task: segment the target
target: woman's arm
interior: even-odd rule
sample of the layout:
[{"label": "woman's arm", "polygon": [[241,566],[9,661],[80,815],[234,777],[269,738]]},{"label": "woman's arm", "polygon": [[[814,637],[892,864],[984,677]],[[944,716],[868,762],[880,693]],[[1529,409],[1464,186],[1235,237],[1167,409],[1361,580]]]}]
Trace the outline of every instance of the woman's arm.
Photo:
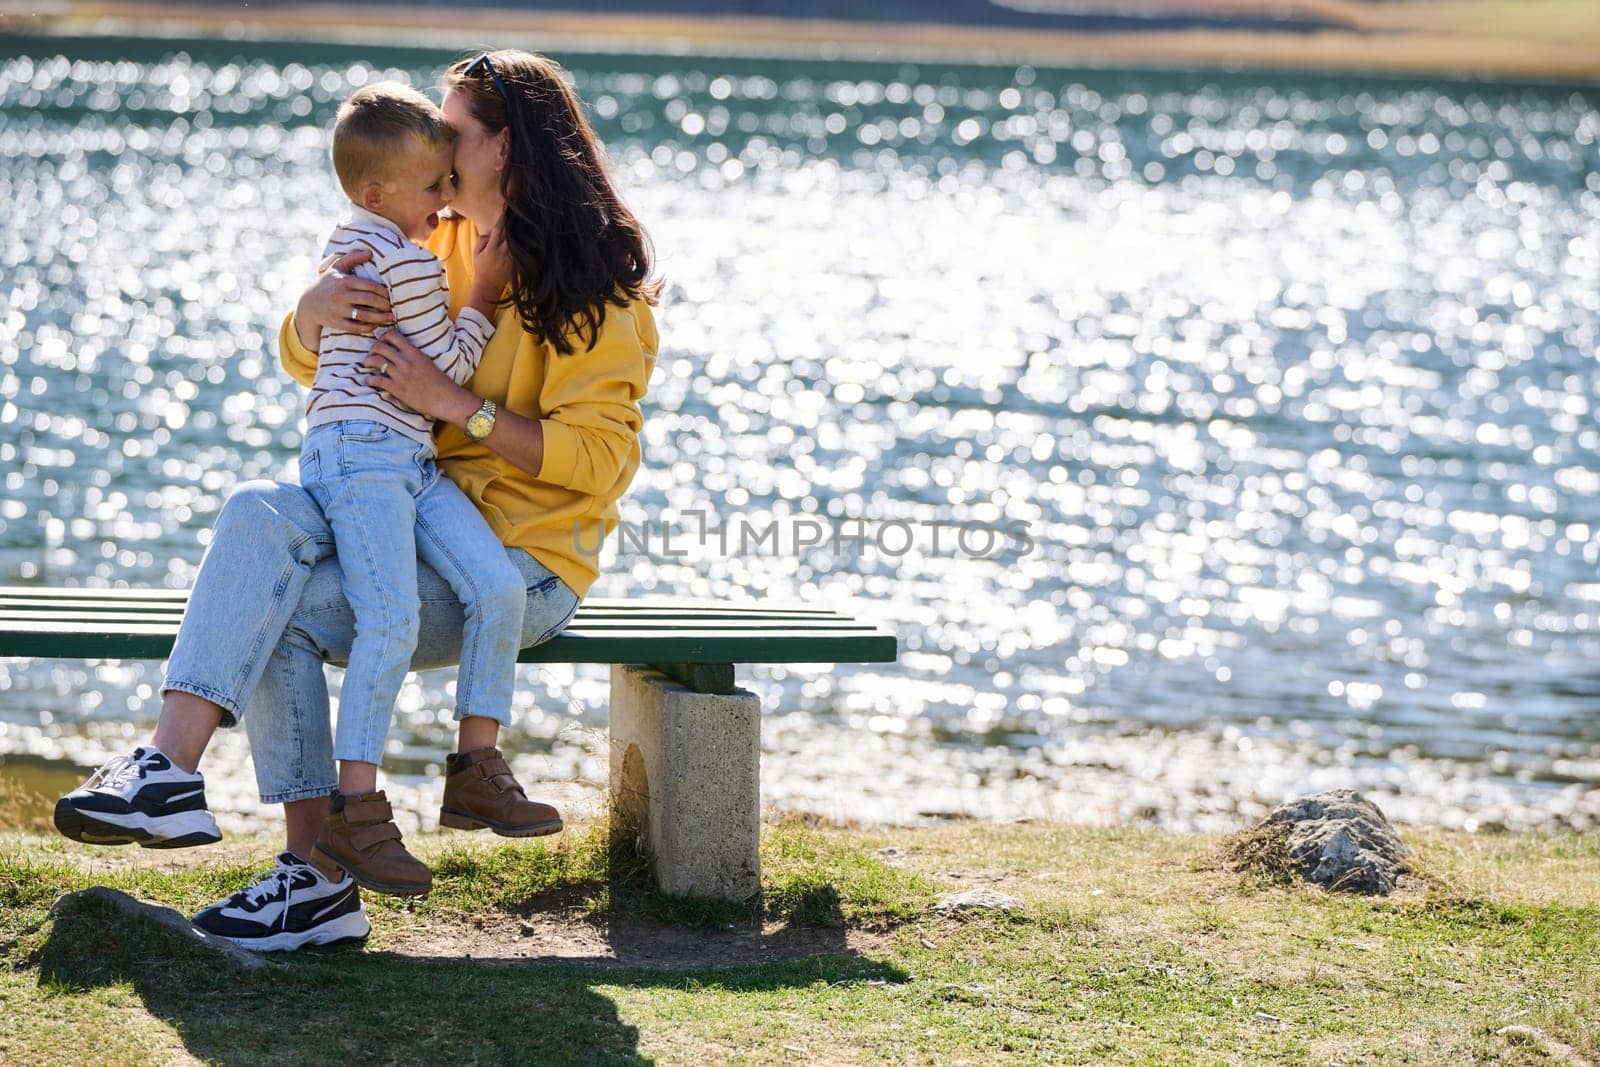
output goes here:
[{"label": "woman's arm", "polygon": [[[454,382],[398,330],[389,330],[375,342],[363,364],[374,373],[366,382],[428,417],[463,429],[468,418],[479,410],[483,401],[468,389]],[[537,477],[544,463],[543,430],[541,422],[501,408],[497,410],[494,429],[483,443],[515,466]]]},{"label": "woman's arm", "polygon": [[[644,422],[640,406],[653,364],[653,351],[645,350],[630,309],[612,307],[594,348],[568,356],[551,356],[539,400],[545,418],[535,419],[502,409],[484,444],[511,463],[539,480],[596,495],[610,491],[627,468]],[[461,428],[482,403],[479,397],[451,381],[397,331],[389,331],[376,342],[364,364],[375,372],[368,382],[427,416]]]},{"label": "woman's arm", "polygon": [[371,252],[357,251],[323,262],[318,279],[302,294],[295,311],[284,319],[279,336],[280,362],[288,373],[303,384],[310,385],[314,378],[318,359],[317,355],[322,329],[336,327],[346,331],[369,334],[392,321],[387,290],[382,284],[348,273],[356,266],[371,259]]}]

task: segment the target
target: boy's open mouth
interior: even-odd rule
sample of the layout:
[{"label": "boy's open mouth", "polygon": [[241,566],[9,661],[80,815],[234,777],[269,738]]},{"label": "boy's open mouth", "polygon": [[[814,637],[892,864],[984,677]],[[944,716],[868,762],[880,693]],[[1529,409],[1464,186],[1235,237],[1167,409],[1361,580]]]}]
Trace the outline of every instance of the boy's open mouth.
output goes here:
[{"label": "boy's open mouth", "polygon": [[436,212],[428,215],[425,221],[428,230],[431,231],[437,228],[440,222],[440,215]]}]

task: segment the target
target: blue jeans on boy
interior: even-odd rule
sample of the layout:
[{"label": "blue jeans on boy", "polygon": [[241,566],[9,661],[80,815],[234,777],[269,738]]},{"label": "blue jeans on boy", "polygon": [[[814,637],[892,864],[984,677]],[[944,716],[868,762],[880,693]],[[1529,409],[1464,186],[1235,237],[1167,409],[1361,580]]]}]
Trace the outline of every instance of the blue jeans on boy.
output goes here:
[{"label": "blue jeans on boy", "polygon": [[445,579],[466,610],[457,690],[457,716],[484,716],[508,725],[526,595],[522,577],[481,515],[454,483],[440,476],[431,448],[379,422],[349,420],[317,427],[307,435],[301,455],[301,483],[322,511],[333,534],[345,592],[357,624],[341,693],[334,742],[334,758],[380,764],[395,704],[418,642],[420,607],[417,570],[419,557]]},{"label": "blue jeans on boy", "polygon": [[[331,527],[307,491],[300,484],[255,480],[237,485],[218,515],[177,636],[161,690],[193,693],[221,707],[224,728],[242,721],[247,731],[261,801],[272,804],[329,796],[337,787],[325,664],[346,664],[355,640],[356,619],[345,594]],[[420,670],[456,665],[461,659],[465,616],[460,600],[432,565],[418,564],[418,590],[421,603],[420,637],[410,668]],[[560,634],[576,613],[580,600],[560,578],[522,548],[505,547],[502,554],[519,572],[526,597],[521,648],[536,646]]]}]

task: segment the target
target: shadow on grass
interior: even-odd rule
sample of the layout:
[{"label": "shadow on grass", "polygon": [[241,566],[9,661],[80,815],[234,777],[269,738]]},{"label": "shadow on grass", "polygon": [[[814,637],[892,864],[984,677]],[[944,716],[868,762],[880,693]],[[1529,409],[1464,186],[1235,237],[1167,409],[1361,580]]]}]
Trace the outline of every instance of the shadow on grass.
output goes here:
[{"label": "shadow on grass", "polygon": [[[244,1064],[334,1059],[376,1062],[644,1063],[637,1029],[623,1021],[609,990],[654,988],[738,995],[815,985],[909,980],[904,970],[851,952],[835,888],[812,886],[785,911],[786,926],[765,932],[760,901],[730,905],[661,896],[642,887],[638,859],[613,852],[610,878],[567,886],[479,912],[506,933],[477,931],[481,940],[466,946],[447,940],[465,928],[444,921],[440,943],[418,945],[416,953],[344,947],[273,956],[283,967],[246,972],[224,957],[186,943],[171,931],[90,902],[56,917],[31,955],[45,995],[80,994],[115,986],[132,987],[151,1014],[171,1025],[193,1056],[211,1063]],[[609,899],[598,909],[591,895],[588,920],[565,925],[592,933],[595,950],[561,955],[516,955],[520,917],[539,918],[571,895],[600,892]],[[725,1002],[718,1008],[734,1016],[748,1009]],[[382,924],[387,902],[372,910]],[[521,941],[537,951],[538,939]]]}]

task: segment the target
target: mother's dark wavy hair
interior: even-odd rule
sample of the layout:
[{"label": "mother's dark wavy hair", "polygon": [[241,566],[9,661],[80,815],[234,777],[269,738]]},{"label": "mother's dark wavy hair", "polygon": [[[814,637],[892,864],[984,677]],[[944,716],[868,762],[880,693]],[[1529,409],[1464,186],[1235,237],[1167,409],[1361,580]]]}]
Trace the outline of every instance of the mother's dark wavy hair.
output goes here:
[{"label": "mother's dark wavy hair", "polygon": [[544,57],[516,49],[488,53],[498,84],[486,65],[463,58],[446,71],[445,88],[462,93],[472,116],[492,134],[509,128],[508,156],[500,181],[505,206],[504,230],[511,261],[511,297],[525,330],[565,355],[594,347],[609,304],[624,307],[636,297],[657,303],[662,283],[652,278],[652,251],[648,237],[616,192],[605,169],[602,151],[577,97],[562,77],[561,67]]}]

